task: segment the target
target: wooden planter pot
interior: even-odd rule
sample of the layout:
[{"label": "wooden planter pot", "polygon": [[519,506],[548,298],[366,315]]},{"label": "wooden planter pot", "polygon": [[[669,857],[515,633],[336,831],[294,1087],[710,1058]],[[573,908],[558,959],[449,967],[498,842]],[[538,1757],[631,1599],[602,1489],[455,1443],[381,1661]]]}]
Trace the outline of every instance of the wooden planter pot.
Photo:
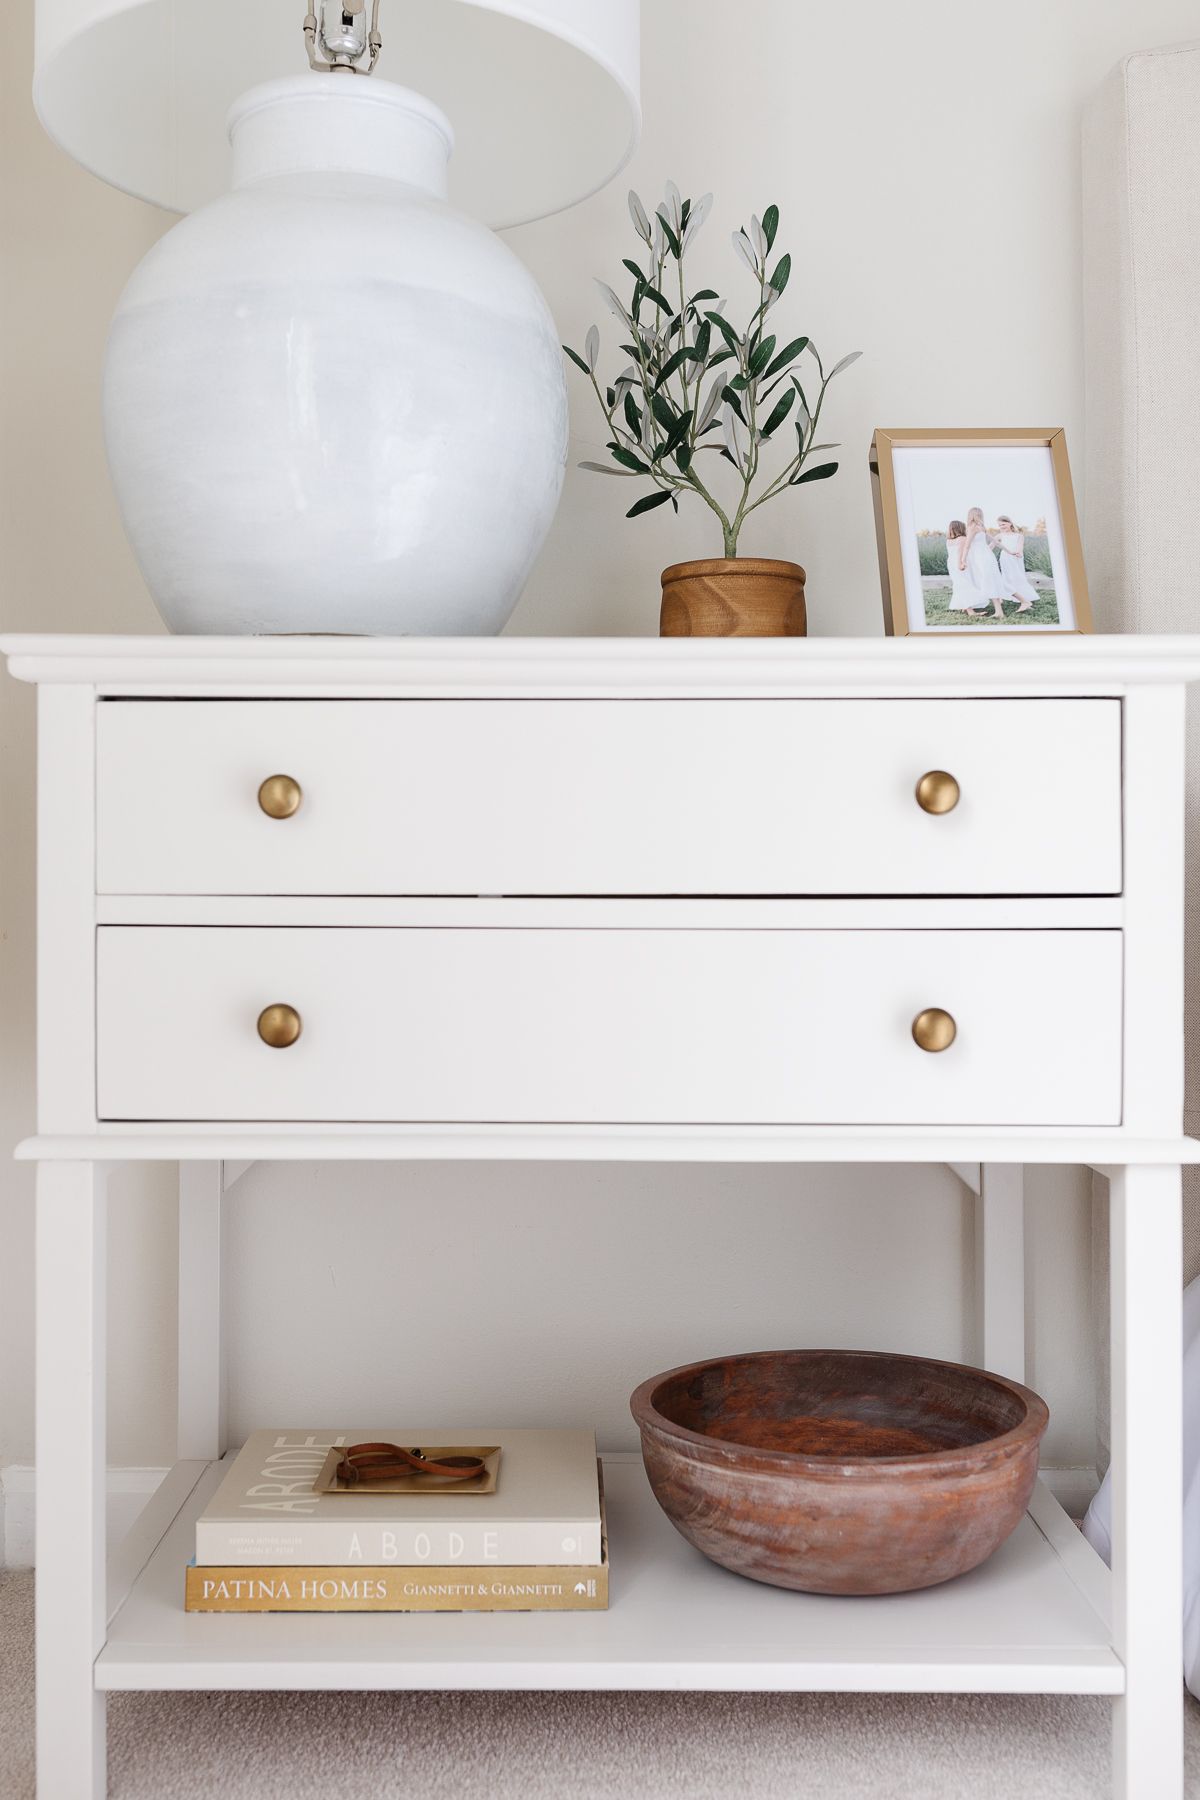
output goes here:
[{"label": "wooden planter pot", "polygon": [[663,570],[660,637],[717,636],[793,637],[806,635],[805,572],[801,566],[787,561],[756,558],[693,560]]}]

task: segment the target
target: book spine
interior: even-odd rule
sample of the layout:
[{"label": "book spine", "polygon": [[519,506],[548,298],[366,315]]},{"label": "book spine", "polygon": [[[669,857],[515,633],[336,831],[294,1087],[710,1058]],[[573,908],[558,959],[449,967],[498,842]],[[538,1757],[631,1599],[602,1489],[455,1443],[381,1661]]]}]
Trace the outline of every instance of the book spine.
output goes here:
[{"label": "book spine", "polygon": [[193,1612],[248,1613],[287,1612],[446,1612],[594,1611],[608,1608],[608,1563],[567,1567],[379,1567],[314,1565],[305,1567],[189,1566],[186,1571],[185,1611]]},{"label": "book spine", "polygon": [[202,1565],[290,1568],[298,1565],[430,1567],[448,1565],[506,1568],[598,1565],[601,1560],[601,1531],[598,1519],[516,1522],[489,1527],[467,1523],[453,1528],[414,1521],[384,1525],[371,1521],[301,1520],[285,1532],[254,1522],[199,1519],[196,1528],[196,1563]]}]

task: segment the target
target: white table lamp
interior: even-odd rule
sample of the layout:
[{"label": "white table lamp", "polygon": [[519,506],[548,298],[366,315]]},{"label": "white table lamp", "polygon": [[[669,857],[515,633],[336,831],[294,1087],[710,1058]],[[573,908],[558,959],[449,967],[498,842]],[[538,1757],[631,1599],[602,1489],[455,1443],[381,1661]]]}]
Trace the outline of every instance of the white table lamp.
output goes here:
[{"label": "white table lamp", "polygon": [[567,413],[557,331],[530,274],[485,226],[507,226],[566,208],[601,187],[625,163],[639,137],[639,0],[381,0],[306,5],[296,0],[36,0],[35,106],[49,134],[105,182],[189,216],[152,250],[131,279],[113,324],[104,383],[109,461],[127,529],[150,589],[171,628],[196,632],[481,632],[498,630],[509,615],[554,514],[565,466]]}]

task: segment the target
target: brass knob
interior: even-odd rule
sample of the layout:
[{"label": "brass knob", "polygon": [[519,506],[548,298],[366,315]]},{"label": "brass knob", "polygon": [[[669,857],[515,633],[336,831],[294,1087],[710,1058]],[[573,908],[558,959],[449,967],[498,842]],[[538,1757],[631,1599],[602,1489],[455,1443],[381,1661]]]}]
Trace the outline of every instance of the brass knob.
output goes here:
[{"label": "brass knob", "polygon": [[265,1044],[273,1048],[286,1048],[291,1046],[299,1039],[302,1029],[301,1015],[291,1006],[280,1002],[268,1006],[260,1014],[257,1021],[258,1036]]},{"label": "brass knob", "polygon": [[951,774],[942,770],[933,770],[924,774],[917,783],[915,793],[918,804],[927,813],[937,815],[948,813],[956,807],[960,798],[959,784]]},{"label": "brass knob", "polygon": [[928,1008],[917,1015],[912,1024],[912,1038],[921,1050],[931,1053],[939,1053],[949,1048],[955,1040],[957,1031],[955,1020],[949,1013],[939,1008]]},{"label": "brass knob", "polygon": [[288,775],[276,774],[264,780],[258,790],[258,802],[262,811],[272,819],[287,819],[297,812],[302,800],[302,790],[298,782]]}]

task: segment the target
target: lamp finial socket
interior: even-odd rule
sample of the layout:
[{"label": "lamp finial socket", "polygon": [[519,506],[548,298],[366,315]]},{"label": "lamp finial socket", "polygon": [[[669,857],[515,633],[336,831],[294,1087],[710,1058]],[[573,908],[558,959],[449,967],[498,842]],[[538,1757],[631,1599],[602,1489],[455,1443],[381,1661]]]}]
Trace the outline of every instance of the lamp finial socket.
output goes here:
[{"label": "lamp finial socket", "polygon": [[379,24],[380,0],[373,0],[369,29],[366,17],[366,0],[311,0],[304,18],[303,29],[310,68],[318,72],[346,72],[368,75],[373,74],[382,46]]}]

